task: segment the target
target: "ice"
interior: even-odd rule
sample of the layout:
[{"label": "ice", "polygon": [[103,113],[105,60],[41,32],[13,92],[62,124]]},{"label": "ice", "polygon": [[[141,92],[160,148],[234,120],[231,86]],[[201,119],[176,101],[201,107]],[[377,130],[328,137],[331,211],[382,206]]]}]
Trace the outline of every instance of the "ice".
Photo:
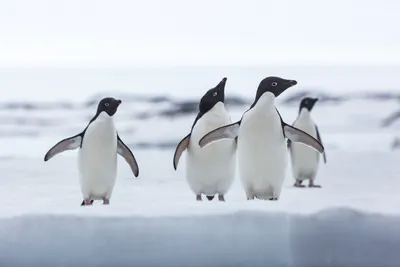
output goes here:
[{"label": "ice", "polygon": [[250,211],[237,212],[227,215],[167,217],[139,217],[133,216],[122,218],[112,217],[102,218],[90,217],[38,215],[1,220],[0,236],[2,240],[0,244],[0,265],[5,266],[138,266],[257,266],[294,266],[298,267],[315,266],[362,266],[366,267],[381,266],[397,266],[400,259],[397,249],[400,244],[400,217],[385,217],[375,214],[368,214],[347,209],[336,209],[309,216],[289,215],[282,213],[265,213]]}]

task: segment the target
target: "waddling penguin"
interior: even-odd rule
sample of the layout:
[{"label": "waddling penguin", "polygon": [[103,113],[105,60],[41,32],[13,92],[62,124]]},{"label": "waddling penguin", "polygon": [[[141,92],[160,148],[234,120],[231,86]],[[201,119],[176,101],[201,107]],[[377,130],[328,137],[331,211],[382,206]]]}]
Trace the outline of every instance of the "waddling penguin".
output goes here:
[{"label": "waddling penguin", "polygon": [[84,199],[81,205],[92,205],[94,200],[103,200],[103,204],[108,204],[111,197],[115,182],[117,173],[117,153],[123,157],[129,165],[135,176],[139,176],[139,170],[137,162],[134,156],[130,150],[123,142],[119,136],[114,125],[113,116],[116,112],[118,107],[122,101],[109,97],[103,99],[99,102],[96,115],[90,121],[86,128],[80,133],[76,135],[60,141],[49,150],[44,157],[44,161],[47,161],[57,154],[67,150],[71,150],[79,148],[78,159],[78,166],[80,178],[81,191]]},{"label": "waddling penguin", "polygon": [[[288,139],[288,146],[291,157],[292,172],[295,180],[294,187],[304,187],[301,181],[309,179],[309,187],[320,187],[319,185],[315,185],[314,182],[318,170],[320,158],[320,154],[314,150],[302,144],[293,143]],[[311,116],[311,111],[318,99],[318,98],[305,97],[300,104],[298,118],[294,121],[293,126],[307,133],[317,139],[322,144],[321,137],[317,126],[314,122]],[[326,165],[326,154],[324,150],[323,156]]]},{"label": "waddling penguin", "polygon": [[256,198],[267,200],[278,200],[280,196],[282,185],[284,181],[287,164],[287,154],[286,137],[294,142],[300,142],[312,147],[321,153],[324,151],[323,146],[314,138],[302,131],[285,123],[282,119],[274,104],[274,99],[287,89],[297,84],[296,80],[288,80],[277,77],[267,77],[260,82],[254,102],[249,109],[243,115],[240,121],[224,126],[212,131],[206,135],[200,140],[199,145],[203,147],[216,141],[224,139],[238,139],[237,147],[239,171],[244,189],[248,200],[252,200]]},{"label": "waddling penguin", "polygon": [[181,155],[185,149],[187,149],[186,158],[186,178],[190,188],[196,195],[196,201],[202,201],[202,194],[205,194],[210,202],[217,193],[219,201],[225,201],[224,196],[231,187],[235,175],[236,165],[236,144],[235,140],[227,140],[211,145],[206,148],[201,149],[198,144],[201,138],[207,133],[221,126],[231,123],[230,117],[225,108],[224,99],[225,101],[225,85],[228,78],[223,78],[221,82],[214,88],[207,91],[200,101],[199,106],[199,112],[192,126],[191,131],[188,135],[181,140],[176,149],[173,160],[174,169],[176,170]]}]

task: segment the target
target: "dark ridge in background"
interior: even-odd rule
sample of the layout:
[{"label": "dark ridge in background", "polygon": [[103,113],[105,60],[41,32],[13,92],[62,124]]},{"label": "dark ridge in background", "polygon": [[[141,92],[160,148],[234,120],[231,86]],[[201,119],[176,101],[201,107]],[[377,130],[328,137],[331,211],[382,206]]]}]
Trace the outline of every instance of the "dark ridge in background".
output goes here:
[{"label": "dark ridge in background", "polygon": [[[43,128],[47,127],[62,126],[65,119],[61,116],[56,114],[52,117],[45,117],[39,113],[34,117],[26,116],[20,113],[13,114],[13,111],[39,112],[48,111],[87,111],[84,122],[92,118],[92,113],[88,111],[96,108],[99,99],[106,95],[111,95],[106,92],[91,96],[88,100],[82,103],[66,102],[55,102],[45,103],[24,101],[16,102],[6,102],[0,103],[0,111],[7,112],[0,116],[0,126],[11,126],[15,129],[3,129],[0,132],[0,137],[22,137],[22,136],[34,138],[40,136],[41,132],[33,127],[39,127]],[[194,99],[186,99],[180,100],[164,95],[145,95],[141,94],[117,93],[112,93],[123,100],[124,104],[134,106],[138,104],[146,104],[150,106],[158,105],[156,109],[139,110],[126,115],[125,120],[138,120],[143,121],[154,118],[175,119],[196,114],[198,110],[198,100]],[[337,95],[338,94],[322,92],[317,90],[305,90],[303,89],[290,94],[285,97],[278,98],[277,102],[281,105],[296,107],[303,98],[307,96],[319,97],[319,105],[339,105],[345,102],[355,100],[364,100],[381,102],[390,101],[395,101],[400,103],[400,93],[386,92],[379,91],[375,92],[361,92]],[[226,105],[230,108],[240,108],[245,109],[251,105],[253,99],[239,96],[226,96]],[[152,143],[138,142],[132,145],[142,149],[154,148],[167,149],[175,147],[175,142],[157,142]],[[400,110],[395,110],[385,116],[380,123],[381,128],[390,127],[400,120]],[[391,148],[399,150],[400,146],[398,139],[394,139]],[[127,129],[127,133],[132,133],[136,130],[132,129]]]}]

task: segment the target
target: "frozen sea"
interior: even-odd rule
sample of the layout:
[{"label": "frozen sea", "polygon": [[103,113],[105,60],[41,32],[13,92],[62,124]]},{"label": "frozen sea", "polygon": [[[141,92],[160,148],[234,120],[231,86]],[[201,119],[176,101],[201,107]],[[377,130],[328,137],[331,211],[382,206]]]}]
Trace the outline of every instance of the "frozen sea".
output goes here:
[{"label": "frozen sea", "polygon": [[[395,66],[353,67],[244,67],[208,67],[125,69],[6,69],[0,70],[0,174],[0,266],[276,266],[298,267],[351,266],[400,266],[400,175],[400,150],[393,149],[392,145],[400,130],[400,121],[394,120],[388,126],[383,123],[400,109],[400,90],[396,84],[396,76],[400,68]],[[299,81],[299,85],[282,95],[276,104],[286,122],[291,123],[296,117],[300,92],[321,97],[312,115],[318,123],[327,152],[328,164],[321,164],[317,182],[322,189],[294,188],[289,164],[280,200],[276,202],[246,200],[238,175],[224,202],[212,201],[195,202],[195,197],[188,187],[184,175],[185,155],[175,172],[171,164],[175,146],[189,130],[195,115],[193,108],[202,92],[216,85],[222,77],[228,76],[226,95],[241,100],[228,102],[227,107],[233,120],[239,119],[251,103],[260,80],[266,76],[280,74]],[[44,163],[43,156],[55,142],[82,131],[95,111],[95,102],[105,95],[115,95],[123,100],[115,119],[121,138],[129,145],[139,162],[140,176],[136,179],[123,159],[119,158],[119,171],[110,206],[97,203],[91,207],[80,207],[81,197],[76,166],[77,151],[65,152]]]}]

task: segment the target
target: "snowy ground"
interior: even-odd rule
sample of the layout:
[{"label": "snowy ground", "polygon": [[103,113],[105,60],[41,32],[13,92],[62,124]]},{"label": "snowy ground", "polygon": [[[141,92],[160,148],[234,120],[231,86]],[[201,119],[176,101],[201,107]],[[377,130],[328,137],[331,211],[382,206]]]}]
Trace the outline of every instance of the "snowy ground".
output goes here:
[{"label": "snowy ground", "polygon": [[[186,183],[184,175],[185,157],[181,159],[178,171],[173,171],[172,162],[174,147],[190,128],[195,113],[171,115],[177,106],[182,107],[182,101],[197,101],[190,94],[177,96],[157,103],[143,99],[139,101],[134,95],[123,93],[123,102],[115,119],[121,137],[132,149],[139,163],[140,177],[135,179],[124,159],[119,158],[119,173],[110,206],[104,206],[98,203],[91,207],[80,207],[81,197],[76,166],[76,151],[66,152],[44,163],[43,156],[56,141],[81,131],[94,112],[95,106],[86,105],[87,97],[61,105],[48,99],[46,103],[23,99],[20,103],[3,101],[0,105],[0,197],[0,266],[210,266],[286,266],[290,267],[359,266],[400,266],[400,226],[400,166],[400,150],[391,150],[391,145],[400,128],[399,120],[388,127],[382,127],[383,120],[400,109],[395,90],[379,91],[387,98],[371,97],[363,92],[342,90],[334,93],[327,90],[315,90],[315,94],[323,93],[330,101],[317,103],[313,115],[319,126],[327,152],[328,164],[322,165],[316,182],[324,186],[320,189],[296,189],[292,187],[293,182],[289,164],[285,184],[279,202],[246,201],[238,175],[225,203],[214,201],[196,202]],[[297,102],[287,103],[293,92],[285,95],[276,103],[285,121],[291,123],[297,115]],[[240,105],[227,105],[232,119],[237,120],[248,107],[249,103]],[[154,145],[152,149],[144,149],[143,144]],[[254,97],[247,96],[243,99],[248,102]],[[204,90],[218,82],[219,78]],[[163,97],[161,88],[157,94]],[[344,99],[337,102],[331,99]]]},{"label": "snowy ground", "polygon": [[140,162],[141,176],[135,180],[124,160],[119,160],[120,171],[111,204],[105,207],[99,203],[91,207],[80,207],[81,198],[78,182],[74,152],[58,156],[46,163],[39,158],[3,158],[0,162],[0,168],[3,172],[0,187],[0,194],[2,198],[0,226],[0,266],[52,266],[68,266],[82,262],[87,266],[131,266],[134,262],[140,266],[221,266],[263,266],[268,262],[273,266],[397,266],[400,260],[397,249],[400,244],[400,185],[398,161],[400,154],[396,152],[356,152],[328,151],[329,164],[321,167],[318,183],[322,184],[323,189],[293,189],[289,168],[285,185],[279,202],[246,201],[238,176],[232,189],[226,197],[227,203],[205,201],[199,204],[187,187],[184,176],[184,159],[176,173],[172,167],[173,150],[136,150],[135,154]]},{"label": "snowy ground", "polygon": [[82,200],[79,185],[74,152],[69,152],[67,156],[59,155],[48,162],[32,158],[5,158],[0,162],[1,170],[6,170],[1,181],[0,192],[4,198],[0,217],[9,217],[30,214],[77,214],[85,216],[99,215],[104,216],[126,216],[135,215],[156,217],[161,216],[183,216],[228,213],[239,211],[268,211],[307,214],[314,213],[330,207],[349,207],[369,212],[388,214],[400,213],[398,205],[400,201],[400,179],[398,175],[400,168],[398,164],[400,152],[354,152],[328,151],[328,165],[321,165],[318,182],[323,185],[323,189],[296,189],[292,187],[293,182],[289,166],[285,185],[279,203],[261,201],[247,202],[238,177],[232,189],[226,196],[227,203],[212,202],[198,203],[186,184],[184,173],[185,158],[183,157],[176,172],[172,166],[173,150],[138,150],[134,152],[138,160],[141,172],[139,178],[134,178],[123,158],[119,160],[119,175],[110,206],[97,205],[92,208],[83,208],[79,206]]}]

